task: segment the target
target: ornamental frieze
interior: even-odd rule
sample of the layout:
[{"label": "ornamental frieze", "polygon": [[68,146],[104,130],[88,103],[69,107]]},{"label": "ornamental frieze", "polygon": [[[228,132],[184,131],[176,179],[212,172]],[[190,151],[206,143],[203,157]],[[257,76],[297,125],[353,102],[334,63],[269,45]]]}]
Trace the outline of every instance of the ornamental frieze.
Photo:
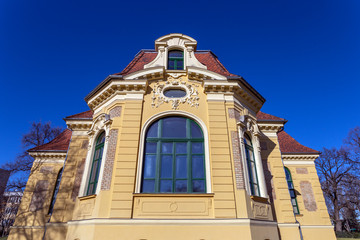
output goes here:
[{"label": "ornamental frieze", "polygon": [[171,74],[165,83],[161,83],[157,82],[153,88],[152,94],[152,101],[151,106],[156,108],[165,103],[171,103],[172,109],[177,110],[181,104],[188,104],[192,107],[199,107],[199,93],[197,89],[199,85],[192,83],[193,84],[188,83],[179,75],[175,75]]}]

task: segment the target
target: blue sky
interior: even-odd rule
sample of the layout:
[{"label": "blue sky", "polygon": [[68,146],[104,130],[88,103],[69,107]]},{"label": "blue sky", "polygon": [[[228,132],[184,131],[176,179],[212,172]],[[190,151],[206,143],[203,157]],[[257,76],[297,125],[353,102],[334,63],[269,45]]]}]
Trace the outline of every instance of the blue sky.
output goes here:
[{"label": "blue sky", "polygon": [[318,150],[324,147],[340,146],[350,129],[358,125],[360,117],[358,92],[360,85],[360,0],[336,1],[331,0],[301,1],[277,0],[221,1],[174,2],[166,1],[90,1],[0,0],[0,77],[2,93],[1,130],[0,144],[1,152],[0,164],[13,159],[21,149],[20,141],[23,133],[27,132],[32,121],[50,121],[55,125],[65,127],[63,117],[88,110],[84,97],[108,75],[122,70],[140,49],[154,49],[154,39],[170,33],[182,33],[197,39],[199,50],[212,50],[230,72],[241,75],[267,99],[262,111],[288,119],[285,130],[301,143]]}]

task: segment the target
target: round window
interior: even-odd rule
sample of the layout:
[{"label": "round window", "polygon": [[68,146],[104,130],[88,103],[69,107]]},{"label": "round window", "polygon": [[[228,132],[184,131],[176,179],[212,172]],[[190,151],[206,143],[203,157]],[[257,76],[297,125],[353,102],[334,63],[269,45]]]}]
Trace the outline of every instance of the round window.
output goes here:
[{"label": "round window", "polygon": [[187,94],[187,92],[185,90],[181,89],[167,89],[169,90],[165,90],[163,94],[165,94],[163,95],[169,98],[181,98],[186,96]]}]

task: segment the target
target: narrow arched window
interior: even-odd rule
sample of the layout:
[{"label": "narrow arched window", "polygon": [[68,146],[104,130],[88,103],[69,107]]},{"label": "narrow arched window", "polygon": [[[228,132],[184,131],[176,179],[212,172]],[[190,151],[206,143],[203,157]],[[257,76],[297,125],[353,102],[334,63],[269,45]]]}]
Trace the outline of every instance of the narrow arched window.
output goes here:
[{"label": "narrow arched window", "polygon": [[87,195],[91,195],[96,193],[96,189],[98,181],[101,164],[101,162],[103,154],[105,139],[105,132],[102,132],[98,137],[95,145],[93,158],[91,164],[91,169],[89,178],[88,183],[87,191]]},{"label": "narrow arched window", "polygon": [[196,122],[187,118],[174,116],[163,118],[153,123],[148,129],[146,134],[143,164],[142,181],[141,192],[146,193],[206,193],[205,165],[204,146],[204,138],[202,130]]},{"label": "narrow arched window", "polygon": [[252,143],[250,137],[246,134],[244,134],[244,136],[245,152],[247,161],[249,177],[250,188],[251,190],[251,194],[256,196],[260,196],[258,180],[256,165]]},{"label": "narrow arched window", "polygon": [[290,171],[289,169],[285,167],[285,173],[288,186],[289,192],[291,198],[291,202],[293,209],[294,214],[299,214],[299,210],[296,197],[296,194],[293,183]]},{"label": "narrow arched window", "polygon": [[62,167],[58,173],[56,181],[55,186],[52,197],[48,213],[50,215],[52,214],[53,210],[57,195],[60,185],[61,178],[62,176],[63,169]]},{"label": "narrow arched window", "polygon": [[172,50],[168,52],[168,69],[171,70],[183,70],[184,68],[184,60],[183,51],[179,50]]}]

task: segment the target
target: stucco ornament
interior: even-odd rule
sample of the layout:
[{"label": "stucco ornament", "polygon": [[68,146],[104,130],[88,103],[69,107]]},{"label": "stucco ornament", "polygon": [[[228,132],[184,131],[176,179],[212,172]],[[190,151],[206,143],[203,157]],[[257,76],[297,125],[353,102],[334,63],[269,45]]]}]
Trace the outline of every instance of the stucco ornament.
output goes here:
[{"label": "stucco ornament", "polygon": [[[89,137],[89,138],[93,138],[95,135],[97,133],[102,129],[106,131],[104,132],[108,133],[112,122],[109,115],[107,114],[101,114],[94,120],[92,125],[90,129],[87,133]],[[92,146],[90,143],[92,142],[90,141],[89,140],[88,150],[89,152]],[[106,134],[106,138],[105,139],[107,143],[109,137],[108,134]]]},{"label": "stucco ornament", "polygon": [[[172,109],[177,110],[181,104],[187,103],[192,107],[199,107],[199,93],[197,89],[200,86],[196,84],[190,84],[185,81],[180,75],[171,75],[165,83],[156,83],[153,89],[152,102],[151,106],[156,108],[165,103],[172,103]],[[185,97],[176,98],[172,98],[164,96],[164,91],[171,89],[179,89],[185,91],[186,93]]]}]

